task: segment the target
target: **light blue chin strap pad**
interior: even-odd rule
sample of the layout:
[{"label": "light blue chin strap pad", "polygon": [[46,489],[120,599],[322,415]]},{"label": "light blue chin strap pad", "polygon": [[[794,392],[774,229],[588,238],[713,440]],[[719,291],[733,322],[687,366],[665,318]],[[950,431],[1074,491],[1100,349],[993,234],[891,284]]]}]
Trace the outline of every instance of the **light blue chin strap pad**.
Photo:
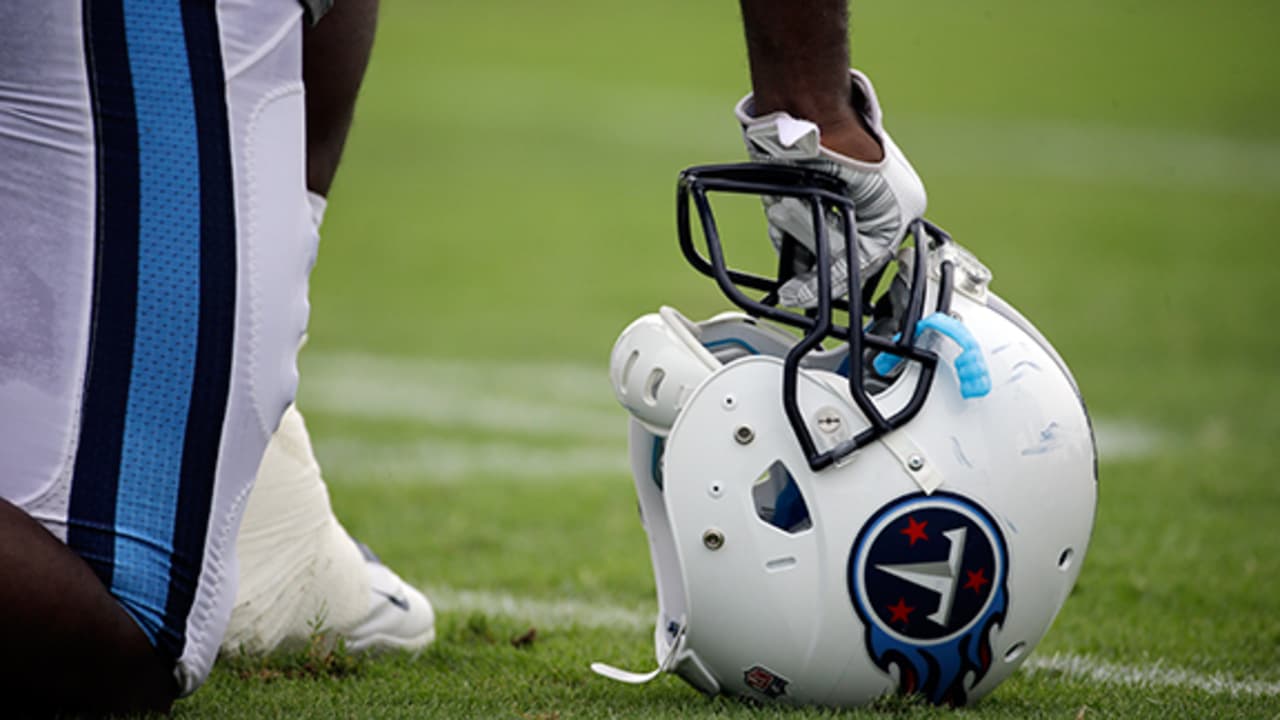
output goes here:
[{"label": "light blue chin strap pad", "polygon": [[[975,338],[960,321],[944,313],[934,313],[920,320],[916,326],[917,339],[924,330],[932,330],[951,339],[961,348],[962,352],[955,358],[954,363],[960,385],[961,395],[967,399],[985,396],[991,391],[990,375],[980,348]],[[899,356],[886,352],[878,355],[873,362],[873,367],[878,374],[885,376],[892,372],[902,360]],[[900,338],[900,332],[894,339]]]}]

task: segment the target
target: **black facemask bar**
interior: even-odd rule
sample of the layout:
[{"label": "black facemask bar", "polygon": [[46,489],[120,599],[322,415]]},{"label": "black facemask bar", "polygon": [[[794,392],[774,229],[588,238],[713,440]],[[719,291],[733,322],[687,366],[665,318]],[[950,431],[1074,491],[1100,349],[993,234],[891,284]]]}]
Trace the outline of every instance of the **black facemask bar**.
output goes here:
[{"label": "black facemask bar", "polygon": [[[868,299],[861,293],[854,209],[841,181],[834,176],[808,168],[759,163],[694,166],[680,173],[677,191],[677,222],[680,245],[685,258],[700,272],[714,279],[726,296],[749,315],[800,329],[804,334],[784,358],[783,409],[813,471],[820,471],[910,421],[925,404],[939,359],[935,353],[915,345],[916,327],[924,313],[927,270],[926,246],[952,242],[947,232],[920,218],[911,224],[915,253],[907,307],[901,319],[897,341],[867,333],[860,327]],[[817,272],[818,306],[804,313],[777,307],[779,287],[796,273],[796,257],[810,252],[791,237],[784,238],[775,279],[728,268],[708,193],[722,193],[796,198],[809,206],[816,235],[814,268],[829,268],[832,264],[826,217],[830,212],[838,219],[849,268],[846,300],[834,299],[830,272]],[[869,428],[829,450],[819,451],[798,406],[797,389],[800,361],[829,337],[848,342],[850,361],[848,377],[850,396],[869,422]],[[863,364],[866,351],[887,352],[920,365],[920,377],[911,397],[902,409],[886,418],[875,405],[865,385]],[[949,312],[954,270],[951,261],[941,263],[936,312]],[[691,198],[701,224],[708,256],[704,257],[694,245],[690,209]],[[850,325],[838,325],[833,318],[833,310],[847,311]],[[758,300],[746,294],[743,288],[765,293]]]}]

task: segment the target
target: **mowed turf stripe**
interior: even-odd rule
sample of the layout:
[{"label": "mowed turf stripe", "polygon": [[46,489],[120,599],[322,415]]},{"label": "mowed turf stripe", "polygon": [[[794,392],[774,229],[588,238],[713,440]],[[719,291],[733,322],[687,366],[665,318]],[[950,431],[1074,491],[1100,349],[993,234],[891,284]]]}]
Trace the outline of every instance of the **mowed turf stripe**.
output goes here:
[{"label": "mowed turf stripe", "polygon": [[[579,599],[543,600],[496,592],[439,587],[423,588],[438,612],[463,614],[472,613],[506,617],[531,624],[541,630],[567,629],[577,627],[631,630],[646,630],[652,627],[657,611],[622,607]],[[1238,677],[1223,673],[1201,673],[1163,663],[1127,664],[1104,661],[1087,655],[1068,653],[1056,653],[1045,655],[1033,655],[1019,669],[1028,674],[1049,672],[1078,682],[1150,689],[1161,688],[1192,689],[1215,695],[1266,697],[1280,696],[1280,682]]]},{"label": "mowed turf stripe", "polygon": [[[1280,190],[1280,141],[1162,128],[1011,119],[999,117],[894,111],[886,123],[927,179],[953,175],[971,180],[984,177],[1047,179],[1117,187],[1142,187],[1191,191],[1217,191],[1272,194]],[[449,76],[431,80],[442,88],[501,87],[509,91],[465,105],[433,107],[433,123],[463,126],[470,132],[496,132],[548,136],[572,133],[574,144],[590,143],[613,149],[623,137],[628,148],[684,153],[697,158],[727,152],[726,159],[740,158],[741,141],[730,125],[736,95],[717,96],[672,88],[614,84],[590,86],[576,73],[571,77],[529,67],[449,68]],[[565,123],[561,114],[513,115],[507,109],[525,103],[545,102],[547,88],[573,88],[575,106],[589,105],[595,112],[591,122]]]},{"label": "mowed turf stripe", "polygon": [[304,356],[299,404],[304,413],[312,410],[358,419],[414,421],[458,429],[532,436],[562,436],[599,439],[615,438],[625,431],[625,412],[613,401],[606,370],[569,364],[502,363],[421,358],[399,358],[359,354],[311,355]]},{"label": "mowed turf stripe", "polygon": [[444,587],[433,587],[423,589],[437,612],[456,613],[478,613],[532,622],[543,629],[566,628],[577,626],[595,628],[650,629],[655,621],[656,611],[645,611],[639,608],[627,608],[575,599],[545,600],[517,596],[506,593],[477,590],[467,590]]},{"label": "mowed turf stripe", "polygon": [[[571,363],[505,363],[377,356],[362,354],[319,354],[305,357],[300,405],[304,412],[319,412],[354,420],[405,421],[504,437],[504,442],[460,442],[431,437],[428,432],[410,442],[371,442],[348,438],[318,443],[318,453],[327,466],[341,474],[353,473],[395,479],[449,480],[469,475],[491,475],[527,479],[627,472],[625,445],[626,412],[615,403],[605,368]],[[1104,461],[1145,458],[1172,444],[1160,430],[1134,420],[1114,420],[1094,419],[1100,455]],[[547,438],[567,439],[560,447],[548,447]]]},{"label": "mowed turf stripe", "polygon": [[431,439],[399,444],[371,443],[348,439],[327,439],[316,442],[316,452],[327,477],[341,482],[345,479],[357,479],[361,482],[378,481],[443,484],[465,481],[470,482],[476,478],[493,478],[520,482],[630,474],[624,436],[625,424],[620,420],[614,420],[615,442],[575,445],[558,448],[510,442],[490,442],[468,443]]}]

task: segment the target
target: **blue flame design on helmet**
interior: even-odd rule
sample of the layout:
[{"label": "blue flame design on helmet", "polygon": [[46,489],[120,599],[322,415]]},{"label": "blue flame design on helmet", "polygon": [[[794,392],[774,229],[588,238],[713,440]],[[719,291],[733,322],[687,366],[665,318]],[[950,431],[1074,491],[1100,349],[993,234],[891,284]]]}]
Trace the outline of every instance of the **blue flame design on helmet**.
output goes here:
[{"label": "blue flame design on helmet", "polygon": [[848,586],[853,605],[866,630],[865,643],[871,658],[886,674],[896,665],[899,692],[921,694],[933,703],[960,706],[992,666],[991,633],[1003,623],[1008,603],[1008,553],[1002,534],[990,515],[970,499],[941,491],[931,495],[917,493],[894,499],[878,511],[860,532],[851,550],[848,568]]}]

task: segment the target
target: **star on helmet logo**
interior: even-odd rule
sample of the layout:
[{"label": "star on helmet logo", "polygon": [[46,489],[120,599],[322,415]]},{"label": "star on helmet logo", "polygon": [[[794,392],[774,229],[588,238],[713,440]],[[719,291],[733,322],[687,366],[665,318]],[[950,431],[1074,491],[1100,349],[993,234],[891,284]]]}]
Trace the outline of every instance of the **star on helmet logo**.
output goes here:
[{"label": "star on helmet logo", "polygon": [[907,521],[908,524],[906,528],[898,531],[909,539],[911,545],[914,546],[917,540],[928,540],[928,535],[924,532],[928,522],[917,522],[914,517],[908,516]]},{"label": "star on helmet logo", "polygon": [[888,609],[891,614],[891,622],[896,623],[900,621],[904,624],[909,624],[910,620],[910,613],[917,608],[906,605],[905,598],[900,597],[898,601],[895,605],[889,607]]}]

